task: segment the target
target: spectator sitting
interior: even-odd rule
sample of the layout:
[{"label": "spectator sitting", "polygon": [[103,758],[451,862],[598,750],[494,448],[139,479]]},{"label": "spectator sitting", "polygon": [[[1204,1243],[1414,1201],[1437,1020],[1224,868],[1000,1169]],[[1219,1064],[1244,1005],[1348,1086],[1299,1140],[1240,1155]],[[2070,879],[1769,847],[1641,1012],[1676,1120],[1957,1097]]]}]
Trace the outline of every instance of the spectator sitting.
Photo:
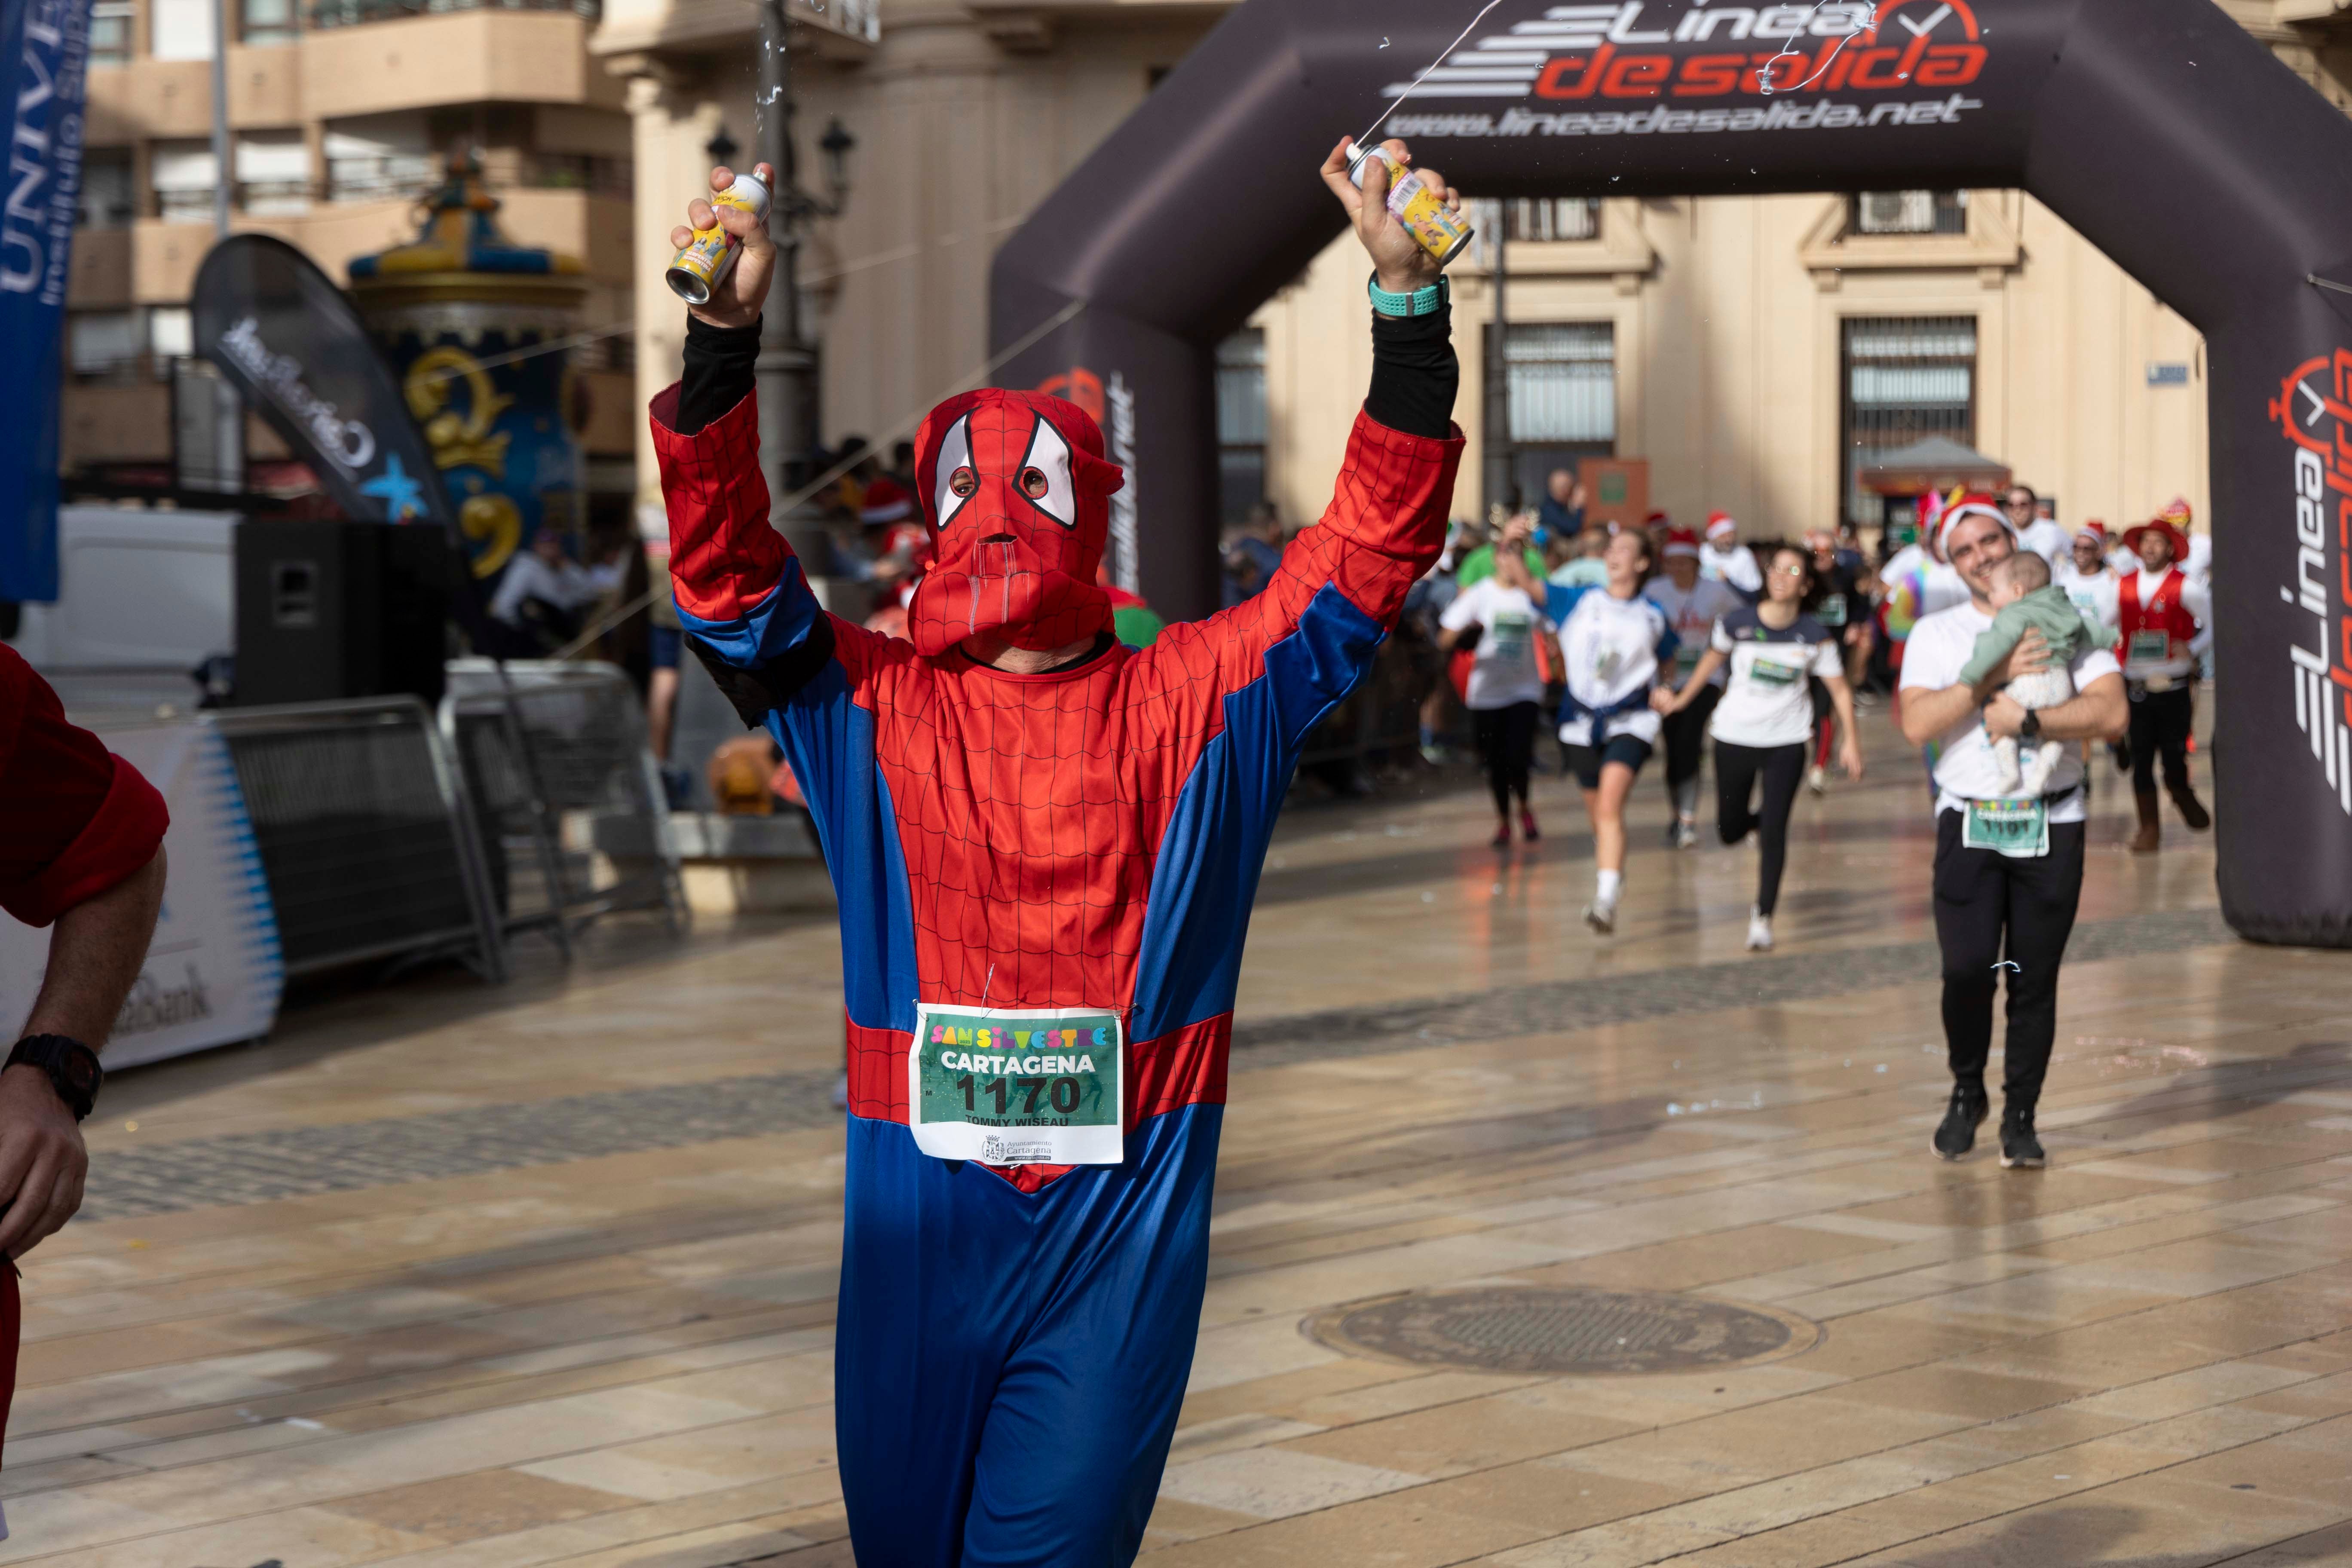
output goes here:
[{"label": "spectator sitting", "polygon": [[619,558],[593,568],[583,567],[568,554],[563,534],[543,524],[533,537],[529,550],[517,552],[509,559],[488,608],[490,617],[520,635],[534,651],[551,651],[578,634],[582,610],[615,587],[626,566]]},{"label": "spectator sitting", "polygon": [[1279,563],[1287,537],[1277,505],[1270,500],[1262,500],[1252,507],[1248,523],[1224,552],[1225,585],[1224,604],[1229,607],[1256,595],[1268,584]]},{"label": "spectator sitting", "polygon": [[1566,468],[1554,468],[1548,477],[1546,495],[1538,507],[1538,522],[1552,540],[1573,539],[1582,531],[1585,524],[1586,489],[1573,472]]}]

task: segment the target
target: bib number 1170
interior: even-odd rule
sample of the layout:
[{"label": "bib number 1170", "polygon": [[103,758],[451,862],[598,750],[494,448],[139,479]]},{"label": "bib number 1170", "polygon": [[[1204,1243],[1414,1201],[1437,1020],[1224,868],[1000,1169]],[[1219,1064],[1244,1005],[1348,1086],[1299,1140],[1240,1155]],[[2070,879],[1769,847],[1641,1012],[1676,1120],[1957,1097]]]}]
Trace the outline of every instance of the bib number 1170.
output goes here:
[{"label": "bib number 1170", "polygon": [[1077,1110],[1083,1092],[1077,1079],[1072,1076],[998,1078],[976,1081],[972,1076],[967,1074],[957,1080],[955,1087],[961,1090],[967,1112],[980,1109],[975,1096],[993,1095],[993,1112],[1000,1117],[1007,1115],[1025,1090],[1026,1101],[1018,1105],[1020,1114],[1034,1116],[1046,1108],[1040,1103],[1041,1093],[1049,1095],[1050,1110],[1066,1116]]}]

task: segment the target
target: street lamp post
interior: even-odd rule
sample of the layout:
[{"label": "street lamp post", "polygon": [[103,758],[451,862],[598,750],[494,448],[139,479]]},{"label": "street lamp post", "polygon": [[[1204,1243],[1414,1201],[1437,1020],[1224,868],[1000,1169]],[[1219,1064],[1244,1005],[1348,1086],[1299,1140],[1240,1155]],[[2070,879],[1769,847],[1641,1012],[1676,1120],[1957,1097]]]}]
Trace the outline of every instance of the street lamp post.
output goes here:
[{"label": "street lamp post", "polygon": [[[826,155],[830,199],[818,198],[800,189],[792,125],[794,109],[789,52],[791,26],[782,0],[760,0],[761,54],[757,107],[756,157],[772,164],[777,179],[772,205],[779,254],[765,308],[755,379],[760,399],[761,464],[773,501],[780,503],[814,473],[820,444],[820,395],[816,349],[803,337],[797,264],[805,226],[816,217],[838,216],[845,202],[847,157],[856,142],[836,119],[820,143]],[[832,556],[821,508],[806,502],[777,512],[772,520],[816,576]]]}]

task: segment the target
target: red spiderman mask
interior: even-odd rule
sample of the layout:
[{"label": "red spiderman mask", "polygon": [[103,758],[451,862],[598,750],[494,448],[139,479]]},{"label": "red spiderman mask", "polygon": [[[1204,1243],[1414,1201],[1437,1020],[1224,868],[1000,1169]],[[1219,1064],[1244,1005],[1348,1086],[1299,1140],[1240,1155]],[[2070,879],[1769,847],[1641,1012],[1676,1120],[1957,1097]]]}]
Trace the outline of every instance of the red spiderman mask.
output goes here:
[{"label": "red spiderman mask", "polygon": [[1123,470],[1102,458],[1104,440],[1095,421],[1069,401],[1042,394],[985,387],[948,400],[929,413],[917,437],[917,487],[937,556],[909,605],[908,635],[921,655],[939,656],[976,633],[992,633],[1013,646],[1034,650],[1054,650],[1106,631],[1112,626],[1112,608],[1096,576],[1108,535],[1108,499],[1123,484]]}]

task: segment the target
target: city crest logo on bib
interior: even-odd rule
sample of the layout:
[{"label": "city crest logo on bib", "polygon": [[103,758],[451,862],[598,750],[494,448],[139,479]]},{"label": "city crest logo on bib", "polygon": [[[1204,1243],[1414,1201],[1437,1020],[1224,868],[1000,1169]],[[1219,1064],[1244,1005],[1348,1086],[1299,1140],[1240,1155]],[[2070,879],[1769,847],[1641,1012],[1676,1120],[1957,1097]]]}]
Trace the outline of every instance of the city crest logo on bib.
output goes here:
[{"label": "city crest logo on bib", "polygon": [[921,1152],[940,1158],[977,1160],[995,1165],[1117,1163],[1123,1158],[1123,1032],[1118,1014],[1100,1008],[1004,1009],[920,1006],[909,1053],[909,1127]]}]

